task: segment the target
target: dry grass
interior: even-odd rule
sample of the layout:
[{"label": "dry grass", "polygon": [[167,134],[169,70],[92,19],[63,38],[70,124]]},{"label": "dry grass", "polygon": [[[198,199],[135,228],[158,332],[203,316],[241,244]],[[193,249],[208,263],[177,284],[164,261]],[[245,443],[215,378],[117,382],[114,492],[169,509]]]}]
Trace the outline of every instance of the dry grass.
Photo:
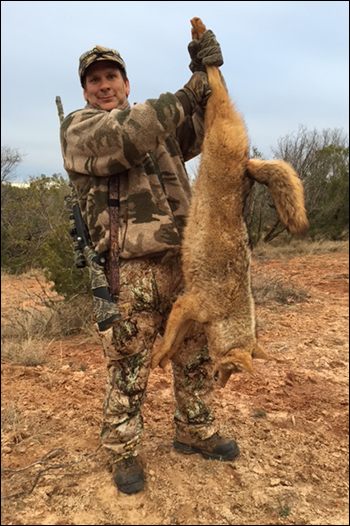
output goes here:
[{"label": "dry grass", "polygon": [[50,306],[43,308],[32,307],[24,308],[19,307],[13,308],[9,314],[2,316],[3,321],[2,328],[2,337],[11,338],[22,341],[30,338],[37,339],[49,339],[58,338],[79,332],[88,331],[89,326],[91,330],[91,317],[92,307],[91,303],[84,298],[75,298],[75,301],[65,302],[61,300],[52,301]]},{"label": "dry grass", "polygon": [[1,283],[5,283],[9,281],[13,280],[14,277],[19,279],[19,277],[24,280],[32,279],[37,280],[38,280],[42,279],[43,273],[43,271],[39,269],[33,269],[29,270],[26,272],[19,275],[13,274],[8,273],[5,269],[1,269]]},{"label": "dry grass", "polygon": [[36,366],[45,364],[47,360],[47,350],[49,343],[44,340],[33,339],[31,338],[21,341],[17,341],[12,339],[5,339],[2,340],[1,353],[1,358],[2,362],[9,363],[16,365],[31,366]]},{"label": "dry grass", "polygon": [[2,408],[1,417],[2,445],[4,452],[10,452],[15,445],[28,440],[32,441],[36,440],[41,444],[41,436],[47,433],[49,425],[47,420],[40,419],[40,416],[34,412],[29,412],[24,410],[16,404],[10,401],[6,406]]},{"label": "dry grass", "polygon": [[349,253],[349,241],[336,241],[322,240],[318,241],[302,240],[293,238],[289,243],[280,244],[276,243],[267,244],[261,243],[254,248],[253,252],[253,256],[260,259],[283,259],[296,256],[306,256],[319,255],[333,253]]},{"label": "dry grass", "polygon": [[263,305],[272,302],[276,302],[282,304],[288,304],[304,302],[309,298],[309,293],[302,287],[291,284],[287,284],[280,280],[280,279],[263,272],[261,272],[254,275],[252,281],[252,289],[254,300],[257,305]]},{"label": "dry grass", "polygon": [[[35,305],[26,307],[20,306],[13,306],[7,307],[6,312],[2,314],[1,335],[2,346],[1,351],[2,362],[31,366],[41,365],[47,362],[47,351],[52,341],[61,339],[70,334],[87,332],[91,334],[93,327],[91,322],[92,302],[84,298],[76,297],[67,303],[56,296],[50,297],[43,288],[42,292],[31,294],[27,291],[24,296],[31,299],[35,298],[30,303]],[[11,280],[11,276],[2,273],[2,280]]]},{"label": "dry grass", "polygon": [[23,426],[25,420],[23,414],[16,405],[11,404],[2,411],[1,416],[1,428],[2,432],[7,433],[9,432],[15,435],[19,435],[19,431]]}]

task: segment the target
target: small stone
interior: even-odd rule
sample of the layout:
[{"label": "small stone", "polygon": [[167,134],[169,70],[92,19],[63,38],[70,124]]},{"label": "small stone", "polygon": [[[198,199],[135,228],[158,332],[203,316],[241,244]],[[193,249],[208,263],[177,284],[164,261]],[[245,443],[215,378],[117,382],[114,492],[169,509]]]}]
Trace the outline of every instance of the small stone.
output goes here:
[{"label": "small stone", "polygon": [[271,478],[270,481],[270,486],[272,486],[272,487],[280,485],[281,481],[281,479],[277,478]]}]

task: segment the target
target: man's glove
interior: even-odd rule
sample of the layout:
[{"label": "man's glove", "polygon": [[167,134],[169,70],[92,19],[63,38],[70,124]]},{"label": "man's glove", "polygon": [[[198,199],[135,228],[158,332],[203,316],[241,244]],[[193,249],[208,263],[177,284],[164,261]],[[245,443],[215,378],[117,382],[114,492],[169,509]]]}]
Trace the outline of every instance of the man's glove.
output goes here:
[{"label": "man's glove", "polygon": [[180,101],[184,109],[185,115],[192,114],[198,106],[205,106],[209,97],[211,93],[210,87],[208,81],[207,74],[203,72],[195,72],[192,76],[187,84],[175,94]]},{"label": "man's glove", "polygon": [[188,50],[191,58],[191,62],[189,66],[190,69],[193,73],[197,71],[206,71],[206,66],[211,66],[209,65],[220,67],[224,63],[220,45],[217,41],[214,33],[210,30],[206,30],[199,38],[191,41],[188,46]]}]

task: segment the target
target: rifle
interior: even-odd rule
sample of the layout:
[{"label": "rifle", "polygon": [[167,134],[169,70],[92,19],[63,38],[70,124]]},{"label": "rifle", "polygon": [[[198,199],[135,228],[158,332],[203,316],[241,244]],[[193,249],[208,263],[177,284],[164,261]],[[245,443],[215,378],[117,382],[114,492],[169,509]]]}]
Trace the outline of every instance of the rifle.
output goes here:
[{"label": "rifle", "polygon": [[[67,208],[71,211],[70,219],[71,225],[70,233],[74,241],[75,259],[76,266],[80,268],[88,266],[93,298],[93,307],[99,331],[104,331],[110,328],[121,317],[119,311],[116,301],[112,298],[104,269],[106,262],[105,254],[98,254],[93,247],[89,235],[88,230],[82,217],[77,198],[74,189],[71,184],[72,193],[65,198]],[[61,99],[57,96],[56,101],[60,122],[64,121],[64,114]]]}]

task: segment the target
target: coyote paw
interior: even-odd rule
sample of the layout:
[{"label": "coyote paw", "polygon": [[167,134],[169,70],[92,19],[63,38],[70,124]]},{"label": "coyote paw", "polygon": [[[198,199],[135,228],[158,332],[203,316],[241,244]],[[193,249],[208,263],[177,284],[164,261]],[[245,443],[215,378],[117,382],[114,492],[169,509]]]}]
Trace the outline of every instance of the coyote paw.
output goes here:
[{"label": "coyote paw", "polygon": [[158,366],[162,368],[164,370],[169,361],[169,359],[167,355],[160,351],[161,352],[157,352],[152,358],[151,363],[151,368],[154,369]]}]

